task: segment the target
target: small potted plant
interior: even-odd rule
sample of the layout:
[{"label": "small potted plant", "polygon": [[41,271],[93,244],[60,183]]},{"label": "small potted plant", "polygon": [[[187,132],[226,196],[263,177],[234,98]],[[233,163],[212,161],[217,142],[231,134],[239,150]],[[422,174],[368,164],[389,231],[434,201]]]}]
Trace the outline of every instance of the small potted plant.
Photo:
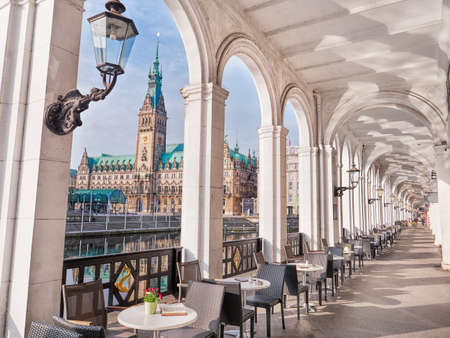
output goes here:
[{"label": "small potted plant", "polygon": [[153,288],[149,288],[145,290],[144,303],[145,309],[145,313],[149,315],[155,314],[158,302],[158,301],[162,299],[162,294],[158,292],[159,288],[155,289]]}]

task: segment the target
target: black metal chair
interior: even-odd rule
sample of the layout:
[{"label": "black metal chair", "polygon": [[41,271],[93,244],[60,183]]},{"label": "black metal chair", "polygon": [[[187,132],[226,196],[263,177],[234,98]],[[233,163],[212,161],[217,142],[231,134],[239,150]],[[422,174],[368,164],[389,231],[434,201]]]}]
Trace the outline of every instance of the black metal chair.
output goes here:
[{"label": "black metal chair", "polygon": [[194,281],[190,286],[188,290],[185,302],[185,305],[195,310],[198,316],[196,322],[190,326],[188,326],[178,329],[169,330],[161,332],[161,337],[172,338],[177,338],[181,337],[188,338],[190,337],[195,338],[199,337],[203,338],[212,337],[216,337],[218,333],[223,302],[224,294],[224,287],[221,285],[215,285]]},{"label": "black metal chair", "polygon": [[362,238],[354,241],[354,257],[353,268],[355,271],[356,261],[356,256],[358,259],[358,266],[360,270],[364,265],[364,251],[363,249],[364,247]]},{"label": "black metal chair", "polygon": [[344,259],[343,266],[343,272],[345,276],[346,265],[348,266],[349,272],[348,277],[351,278],[352,272],[352,267],[354,259],[354,247],[353,243],[342,243],[338,245],[335,246],[344,248],[343,249],[343,255]]},{"label": "black metal chair", "polygon": [[253,338],[254,334],[254,319],[255,313],[253,310],[247,309],[242,306],[242,301],[241,284],[238,282],[222,282],[208,279],[204,279],[203,282],[220,285],[224,286],[224,297],[221,315],[221,324],[220,337],[224,337],[224,325],[239,326],[240,332],[240,337],[244,337],[244,323],[248,320],[250,320],[250,336]]},{"label": "black metal chair", "polygon": [[336,295],[335,294],[335,289],[337,293],[337,288],[339,271],[336,267],[335,261],[333,259],[333,255],[331,254],[327,254],[327,263],[326,274],[327,278],[331,278],[332,282],[331,287],[332,285],[332,296]]},{"label": "black metal chair", "polygon": [[285,278],[286,266],[284,265],[264,264],[260,266],[257,275],[258,278],[264,279],[270,282],[272,285],[268,288],[256,291],[254,296],[247,296],[247,304],[255,307],[255,319],[257,316],[257,309],[258,307],[266,309],[266,326],[267,336],[271,337],[271,308],[277,304],[281,305],[282,328],[285,329],[285,325],[283,303],[283,289]]},{"label": "black metal chair", "polygon": [[200,281],[202,280],[199,262],[200,261],[196,260],[192,261],[179,263],[177,261],[176,267],[177,265],[178,282],[177,287],[178,285],[178,302],[182,302],[181,301],[183,290],[187,290],[189,287],[191,282],[196,281]]},{"label": "black metal chair", "polygon": [[286,265],[285,280],[285,284],[287,288],[287,294],[284,294],[284,305],[286,308],[286,301],[287,295],[297,296],[296,297],[297,303],[297,319],[300,320],[300,294],[305,293],[305,300],[307,312],[309,312],[309,293],[308,286],[303,284],[298,281],[296,267],[295,265]]},{"label": "black metal chair", "polygon": [[41,323],[33,321],[32,323],[27,337],[30,338],[84,338],[81,334],[62,328],[48,325]]},{"label": "black metal chair", "polygon": [[[344,261],[342,260],[334,260],[333,258],[333,269],[338,271],[339,272],[340,271],[341,279],[341,283],[343,286],[344,280],[344,274],[345,268]],[[342,257],[344,256],[343,251],[343,247],[336,246],[332,247],[329,247],[327,252],[333,256],[337,256]],[[336,286],[337,287],[338,286],[338,282],[337,281]]]},{"label": "black metal chair", "polygon": [[319,305],[322,305],[322,291],[326,292],[325,293],[325,301],[327,301],[327,265],[328,261],[327,258],[327,254],[320,252],[305,253],[305,260],[312,264],[319,265],[323,267],[323,272],[312,272],[308,274],[307,282],[312,286],[314,285],[318,291],[319,301]]},{"label": "black metal chair", "polygon": [[53,316],[54,325],[74,332],[81,334],[83,338],[106,338],[105,328],[101,326],[94,326],[82,325],[71,322],[57,316]]}]

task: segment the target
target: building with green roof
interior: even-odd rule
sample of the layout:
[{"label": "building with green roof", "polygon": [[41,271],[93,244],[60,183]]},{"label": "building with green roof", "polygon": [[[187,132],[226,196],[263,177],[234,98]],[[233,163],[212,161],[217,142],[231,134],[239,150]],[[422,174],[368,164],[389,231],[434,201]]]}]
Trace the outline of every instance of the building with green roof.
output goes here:
[{"label": "building with green roof", "polygon": [[[89,156],[85,148],[76,176],[76,189],[100,190],[106,189],[119,190],[123,192],[130,212],[145,212],[180,213],[182,200],[183,164],[184,144],[166,144],[167,124],[167,117],[162,90],[162,73],[159,61],[159,39],[153,64],[148,74],[148,88],[145,95],[144,102],[138,114],[138,122],[136,150],[134,154],[122,155],[102,154],[98,156]],[[239,152],[239,146],[232,148],[224,141],[224,214],[241,214],[241,203],[243,198],[255,198],[257,187],[257,158],[249,153],[245,155]]]}]

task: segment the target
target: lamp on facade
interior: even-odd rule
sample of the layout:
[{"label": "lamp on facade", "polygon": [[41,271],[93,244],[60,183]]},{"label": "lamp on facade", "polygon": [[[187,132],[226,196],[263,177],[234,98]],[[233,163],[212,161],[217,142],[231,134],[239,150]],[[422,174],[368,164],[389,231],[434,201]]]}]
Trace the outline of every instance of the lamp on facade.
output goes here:
[{"label": "lamp on facade", "polygon": [[382,187],[378,187],[376,190],[377,195],[379,200],[381,200],[382,196],[383,196],[384,190]]},{"label": "lamp on facade", "polygon": [[349,175],[349,179],[350,185],[347,187],[335,187],[334,195],[337,197],[342,197],[344,192],[347,190],[352,190],[356,188],[359,182],[359,177],[360,169],[357,168],[353,162],[352,166],[347,172]]},{"label": "lamp on facade", "polygon": [[139,34],[133,20],[129,19],[122,15],[126,9],[124,5],[118,0],[108,0],[105,5],[107,11],[98,14],[88,19],[91,27],[96,63],[103,81],[104,89],[92,88],[89,94],[83,95],[76,89],[70,90],[64,95],[58,96],[58,100],[47,107],[45,114],[45,122],[48,128],[54,133],[58,135],[65,135],[71,132],[77,127],[83,125],[80,117],[80,113],[88,109],[90,102],[102,100],[111,92],[115,85],[117,80],[117,76],[123,74],[136,36]]},{"label": "lamp on facade", "polygon": [[369,198],[368,200],[368,204],[372,204],[376,201],[380,199],[377,198]]}]

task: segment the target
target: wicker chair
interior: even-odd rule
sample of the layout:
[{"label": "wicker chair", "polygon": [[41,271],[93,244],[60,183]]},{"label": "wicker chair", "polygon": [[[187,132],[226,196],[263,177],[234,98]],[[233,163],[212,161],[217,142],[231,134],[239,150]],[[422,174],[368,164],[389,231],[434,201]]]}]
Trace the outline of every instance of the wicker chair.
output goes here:
[{"label": "wicker chair", "polygon": [[319,305],[322,305],[322,291],[326,292],[325,293],[325,300],[327,300],[327,255],[322,252],[316,252],[312,253],[305,253],[305,260],[312,264],[319,265],[323,267],[323,271],[319,272],[313,272],[309,273],[307,281],[311,286],[315,285],[318,291],[319,301]]},{"label": "wicker chair", "polygon": [[114,306],[105,307],[104,300],[103,284],[101,280],[96,280],[91,282],[83,283],[72,285],[63,285],[62,287],[64,311],[63,314],[63,319],[77,321],[78,324],[93,325],[101,326],[107,329],[107,312],[124,310],[126,307]]},{"label": "wicker chair", "polygon": [[179,290],[178,298],[178,302],[181,302],[182,295],[183,289],[187,290],[191,282],[198,281],[202,280],[199,262],[197,259],[193,261],[178,263],[177,261],[177,270],[179,281],[177,285]]},{"label": "wicker chair", "polygon": [[321,239],[323,250],[325,251],[327,250],[329,246],[328,243],[327,239],[323,238]]},{"label": "wicker chair", "polygon": [[198,315],[197,321],[190,326],[178,329],[170,330],[161,332],[161,336],[169,338],[170,337],[177,338],[182,337],[186,338],[191,337],[199,337],[203,338],[210,337],[216,337],[218,333],[224,295],[224,286],[220,285],[214,285],[207,283],[203,283],[194,281],[189,288],[186,298],[185,305],[195,310]]},{"label": "wicker chair", "polygon": [[253,253],[255,262],[259,270],[260,265],[265,264],[266,264],[266,262],[262,251],[258,251]]},{"label": "wicker chair", "polygon": [[284,248],[284,250],[286,258],[286,262],[289,263],[294,263],[299,261],[303,261],[303,259],[299,259],[301,258],[295,256],[291,246],[289,245],[285,245]]},{"label": "wicker chair", "polygon": [[300,320],[300,294],[305,293],[305,300],[307,312],[309,312],[309,289],[307,285],[303,285],[302,283],[298,281],[296,267],[295,265],[286,265],[285,280],[285,284],[287,288],[287,294],[284,294],[284,305],[286,308],[286,299],[288,295],[296,296],[297,304],[297,319]]},{"label": "wicker chair", "polygon": [[311,251],[309,244],[307,240],[303,240],[303,252],[304,254],[312,252]]},{"label": "wicker chair", "polygon": [[53,316],[53,321],[56,326],[81,334],[85,338],[106,338],[105,330],[103,326],[94,326],[82,325],[71,322],[57,316]]},{"label": "wicker chair", "polygon": [[33,321],[32,323],[27,337],[30,338],[84,338],[81,334],[65,329],[58,327],[48,325]]},{"label": "wicker chair", "polygon": [[241,284],[238,282],[222,282],[208,279],[202,281],[204,282],[224,286],[225,291],[221,315],[221,325],[220,336],[224,337],[224,325],[239,326],[240,332],[240,337],[244,337],[244,328],[243,324],[248,320],[250,320],[250,337],[253,338],[254,334],[254,311],[244,308],[242,304]]},{"label": "wicker chair", "polygon": [[282,327],[285,329],[285,325],[283,303],[283,289],[285,277],[286,266],[282,265],[264,264],[260,266],[257,275],[258,278],[264,279],[270,282],[271,286],[268,288],[256,291],[254,296],[247,296],[247,304],[255,307],[255,319],[257,316],[257,308],[260,307],[266,309],[266,326],[267,336],[271,337],[271,308],[277,304],[281,304]]}]

